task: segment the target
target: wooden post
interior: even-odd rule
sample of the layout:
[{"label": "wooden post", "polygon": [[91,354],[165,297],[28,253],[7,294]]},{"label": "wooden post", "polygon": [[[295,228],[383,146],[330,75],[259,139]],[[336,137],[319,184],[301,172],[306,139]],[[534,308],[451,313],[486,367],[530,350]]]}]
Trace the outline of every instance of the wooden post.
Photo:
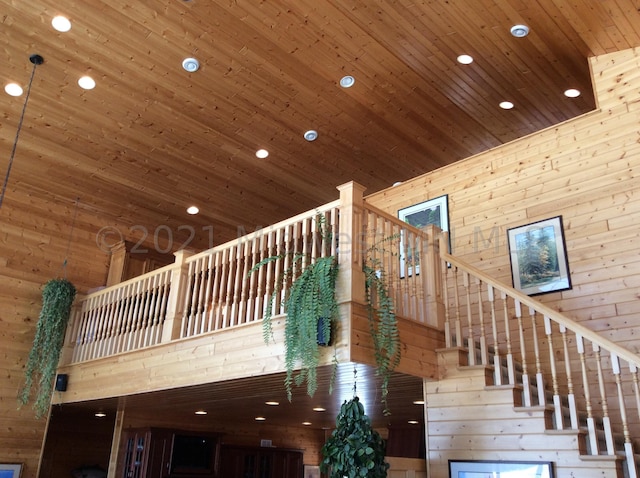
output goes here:
[{"label": "wooden post", "polygon": [[427,316],[427,323],[436,327],[440,330],[444,330],[445,326],[445,310],[443,298],[443,286],[442,263],[440,255],[440,249],[441,245],[439,238],[441,231],[432,224],[423,228],[427,236],[427,242],[424,254],[426,261],[424,268],[421,267],[421,274],[423,269],[426,274],[425,285],[425,292]]},{"label": "wooden post", "polygon": [[365,187],[352,181],[337,187],[340,192],[340,213],[339,222],[338,255],[339,274],[337,279],[336,296],[338,304],[351,301],[365,304],[365,280],[361,262],[362,250],[366,239],[362,236],[363,194]]},{"label": "wooden post", "polygon": [[177,267],[171,272],[170,289],[166,317],[163,325],[161,342],[166,343],[179,337],[181,328],[184,305],[184,299],[188,277],[188,268],[186,264],[186,259],[194,253],[184,250],[180,250],[175,253],[175,264]]}]

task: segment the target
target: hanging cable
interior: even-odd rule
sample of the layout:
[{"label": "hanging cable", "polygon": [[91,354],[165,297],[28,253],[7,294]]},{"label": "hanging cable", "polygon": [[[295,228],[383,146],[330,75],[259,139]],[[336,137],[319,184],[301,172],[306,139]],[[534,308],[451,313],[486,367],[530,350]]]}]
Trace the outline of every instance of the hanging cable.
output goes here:
[{"label": "hanging cable", "polygon": [[34,54],[29,57],[30,62],[34,64],[31,74],[25,100],[22,111],[13,145],[12,151],[10,155],[7,171],[0,196],[0,207],[1,209],[5,194],[11,170],[16,150],[20,132],[21,131],[26,109],[30,94],[33,80],[34,78],[36,67],[44,62],[43,57],[37,54]]}]

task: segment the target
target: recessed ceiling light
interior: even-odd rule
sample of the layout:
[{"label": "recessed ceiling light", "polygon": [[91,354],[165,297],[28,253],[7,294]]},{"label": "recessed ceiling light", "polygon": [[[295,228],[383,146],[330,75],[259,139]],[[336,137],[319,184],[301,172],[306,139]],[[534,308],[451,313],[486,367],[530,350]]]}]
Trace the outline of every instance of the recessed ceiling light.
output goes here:
[{"label": "recessed ceiling light", "polygon": [[312,423],[308,421],[306,421],[301,423],[303,424],[301,425],[308,426],[312,425]]},{"label": "recessed ceiling light", "polygon": [[198,60],[190,57],[191,58],[185,58],[182,63],[182,66],[185,71],[192,73],[192,72],[196,72],[199,68],[200,65]]},{"label": "recessed ceiling light", "polygon": [[340,86],[344,88],[349,88],[354,85],[355,81],[354,77],[348,75],[341,78],[340,82]]},{"label": "recessed ceiling light", "polygon": [[203,410],[199,410],[195,411],[195,414],[198,415],[207,415],[208,413],[207,411]]},{"label": "recessed ceiling light", "polygon": [[96,87],[95,79],[94,81],[90,76],[84,76],[78,79],[78,85],[82,88],[86,90],[90,90]]},{"label": "recessed ceiling light", "polygon": [[255,154],[257,158],[263,159],[269,156],[269,152],[267,150],[263,149],[258,149]]},{"label": "recessed ceiling light", "polygon": [[310,142],[311,142],[317,139],[318,135],[317,131],[313,130],[309,130],[304,133],[304,139]]},{"label": "recessed ceiling light", "polygon": [[265,404],[271,406],[278,406],[279,404],[279,402],[277,401],[266,401]]},{"label": "recessed ceiling light", "polygon": [[419,424],[419,421],[415,420],[409,420],[408,423],[413,425],[418,424]]},{"label": "recessed ceiling light", "polygon": [[322,407],[315,407],[314,406],[313,411],[319,412],[323,412],[327,410],[326,409]]},{"label": "recessed ceiling light", "polygon": [[51,23],[54,29],[60,32],[68,32],[71,28],[71,24],[69,20],[65,17],[60,15],[53,17]]},{"label": "recessed ceiling light", "polygon": [[565,96],[571,98],[575,98],[579,96],[580,96],[581,92],[579,90],[571,88],[572,89],[567,89],[564,93]]},{"label": "recessed ceiling light", "polygon": [[98,418],[102,418],[106,417],[106,413],[101,411],[94,413],[94,416]]},{"label": "recessed ceiling light", "polygon": [[467,65],[472,63],[473,61],[473,57],[470,57],[472,56],[466,54],[462,54],[457,57],[457,61],[461,64],[463,64]]},{"label": "recessed ceiling light", "polygon": [[199,213],[199,208],[196,206],[191,206],[187,208],[186,212],[191,215],[195,215]]},{"label": "recessed ceiling light", "polygon": [[266,421],[266,418],[261,416],[259,416],[254,418],[256,419],[254,420],[259,421]]},{"label": "recessed ceiling light", "polygon": [[5,92],[11,96],[17,97],[22,95],[23,91],[22,87],[16,83],[9,83],[4,87]]},{"label": "recessed ceiling light", "polygon": [[415,400],[414,399],[413,404],[420,405],[424,405],[425,401],[423,400]]},{"label": "recessed ceiling light", "polygon": [[507,110],[512,109],[514,106],[515,105],[511,102],[507,101],[504,101],[499,104],[500,108]]},{"label": "recessed ceiling light", "polygon": [[400,181],[396,181],[398,182],[394,182],[392,186],[395,187],[396,187],[402,184],[402,182]]},{"label": "recessed ceiling light", "polygon": [[525,25],[519,24],[511,27],[510,31],[513,36],[519,38],[526,37],[529,33],[529,29],[530,28]]}]

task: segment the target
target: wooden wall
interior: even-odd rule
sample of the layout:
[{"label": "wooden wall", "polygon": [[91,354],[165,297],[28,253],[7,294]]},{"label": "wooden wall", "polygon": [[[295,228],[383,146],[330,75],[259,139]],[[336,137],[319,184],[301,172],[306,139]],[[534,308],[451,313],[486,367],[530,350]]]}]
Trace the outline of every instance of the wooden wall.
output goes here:
[{"label": "wooden wall", "polygon": [[399,209],[448,193],[453,253],[506,283],[511,284],[510,262],[507,241],[507,229],[556,216],[562,215],[573,289],[539,296],[540,300],[636,353],[640,352],[640,338],[637,333],[640,315],[640,175],[638,168],[640,161],[640,50],[634,49],[592,59],[593,75],[599,103],[599,110],[416,178],[368,197],[368,202],[396,216]]}]

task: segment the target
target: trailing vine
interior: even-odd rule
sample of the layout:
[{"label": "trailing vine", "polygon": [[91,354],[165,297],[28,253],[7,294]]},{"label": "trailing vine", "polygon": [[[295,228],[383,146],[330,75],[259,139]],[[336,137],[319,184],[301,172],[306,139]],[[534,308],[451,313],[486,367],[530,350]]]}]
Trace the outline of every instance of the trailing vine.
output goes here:
[{"label": "trailing vine", "polygon": [[50,404],[53,384],[58,364],[72,305],[76,294],[76,290],[72,283],[65,279],[53,279],[45,284],[42,294],[43,302],[32,347],[27,362],[25,370],[25,383],[18,397],[19,402],[23,405],[29,402],[32,389],[37,382],[37,387],[33,407],[38,418],[47,414]]},{"label": "trailing vine", "polygon": [[[387,401],[389,380],[393,372],[400,361],[400,341],[393,299],[389,296],[388,291],[387,273],[382,266],[379,259],[373,258],[371,252],[378,247],[374,245],[367,255],[363,264],[363,270],[365,277],[365,295],[367,304],[368,320],[374,347],[374,355],[377,367],[376,373],[381,377],[381,400],[384,405],[384,415],[390,415]],[[382,241],[392,240],[392,237]]]}]

